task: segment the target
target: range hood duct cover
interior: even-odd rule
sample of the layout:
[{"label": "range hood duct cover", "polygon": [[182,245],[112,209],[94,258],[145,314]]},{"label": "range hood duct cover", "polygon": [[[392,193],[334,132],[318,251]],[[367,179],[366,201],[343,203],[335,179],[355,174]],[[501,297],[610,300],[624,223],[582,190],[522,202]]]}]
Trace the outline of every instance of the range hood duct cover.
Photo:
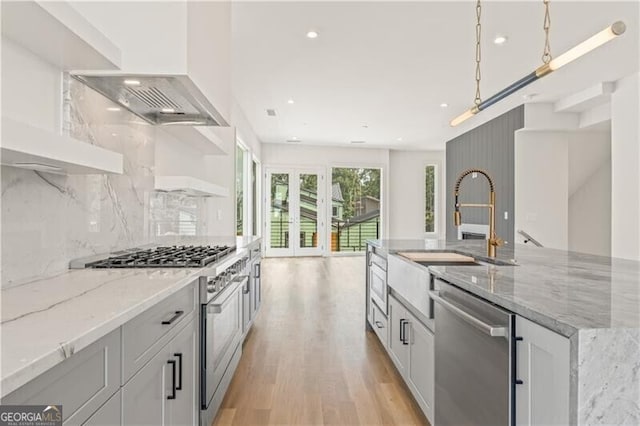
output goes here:
[{"label": "range hood duct cover", "polygon": [[188,76],[184,75],[87,74],[72,74],[73,77],[153,125],[187,125],[220,126],[226,127],[229,125]]}]

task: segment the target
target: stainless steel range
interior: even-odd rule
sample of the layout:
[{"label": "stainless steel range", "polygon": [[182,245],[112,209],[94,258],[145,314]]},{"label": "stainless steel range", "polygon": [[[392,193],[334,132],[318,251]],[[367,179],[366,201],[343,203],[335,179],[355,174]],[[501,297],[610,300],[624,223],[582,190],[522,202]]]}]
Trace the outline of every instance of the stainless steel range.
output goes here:
[{"label": "stainless steel range", "polygon": [[215,275],[200,277],[200,299],[201,303],[200,328],[200,364],[201,368],[200,381],[201,425],[207,425],[211,424],[220,405],[229,383],[241,356],[241,344],[243,337],[243,296],[250,293],[249,253],[239,259],[235,258],[228,262],[223,262],[216,268]]},{"label": "stainless steel range", "polygon": [[202,274],[198,279],[200,310],[199,320],[200,336],[199,366],[200,364],[199,389],[200,425],[210,425],[213,420],[239,361],[242,352],[241,343],[251,325],[260,304],[260,243],[253,243],[246,251],[237,252],[235,246],[219,245],[200,246],[186,245],[162,246],[147,248],[132,248],[107,255],[75,260],[70,263],[70,268],[118,268],[202,268]]}]

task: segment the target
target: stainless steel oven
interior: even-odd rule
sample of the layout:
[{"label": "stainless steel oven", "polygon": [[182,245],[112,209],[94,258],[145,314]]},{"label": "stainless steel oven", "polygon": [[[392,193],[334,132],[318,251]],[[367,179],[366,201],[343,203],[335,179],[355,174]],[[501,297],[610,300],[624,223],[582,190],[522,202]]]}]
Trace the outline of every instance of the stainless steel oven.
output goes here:
[{"label": "stainless steel oven", "polygon": [[200,383],[201,424],[210,425],[218,409],[241,354],[241,344],[243,333],[243,297],[249,285],[249,277],[247,273],[248,257],[245,257],[226,267],[213,277],[200,277],[201,302],[200,329],[200,364],[201,368]]},{"label": "stainless steel oven", "polygon": [[436,290],[429,293],[435,304],[434,308],[435,326],[435,426],[479,426],[514,425],[515,357],[514,333],[515,319],[513,314],[440,280],[435,280]]}]

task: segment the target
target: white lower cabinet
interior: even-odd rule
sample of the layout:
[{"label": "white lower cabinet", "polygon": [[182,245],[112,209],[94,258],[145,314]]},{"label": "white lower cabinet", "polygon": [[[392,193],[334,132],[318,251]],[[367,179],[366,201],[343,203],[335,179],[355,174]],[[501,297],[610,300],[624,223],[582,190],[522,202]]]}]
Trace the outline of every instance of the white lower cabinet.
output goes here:
[{"label": "white lower cabinet", "polygon": [[122,425],[121,420],[121,411],[122,407],[121,392],[120,390],[115,394],[82,425],[85,426],[118,426]]},{"label": "white lower cabinet", "polygon": [[517,342],[517,379],[523,383],[516,385],[516,422],[517,426],[562,425],[569,425],[570,360],[570,344],[568,339],[539,325],[517,315],[516,320],[516,334],[523,339]]},{"label": "white lower cabinet", "polygon": [[389,337],[388,351],[393,361],[428,420],[433,424],[434,378],[434,334],[427,328],[400,302],[394,296],[389,296]]},{"label": "white lower cabinet", "polygon": [[434,334],[421,323],[414,318],[411,318],[409,328],[409,351],[408,382],[410,388],[414,394],[414,396],[429,420],[433,422],[434,380]]},{"label": "white lower cabinet", "polygon": [[402,304],[390,295],[388,299],[389,307],[389,334],[388,347],[389,353],[394,363],[401,374],[404,378],[408,366],[409,348],[405,338],[407,327],[407,323],[408,313]]},{"label": "white lower cabinet", "polygon": [[191,425],[196,424],[195,383],[195,356],[196,334],[195,321],[191,320],[185,328],[181,331],[164,347],[138,372],[122,387],[122,420],[124,425]]}]

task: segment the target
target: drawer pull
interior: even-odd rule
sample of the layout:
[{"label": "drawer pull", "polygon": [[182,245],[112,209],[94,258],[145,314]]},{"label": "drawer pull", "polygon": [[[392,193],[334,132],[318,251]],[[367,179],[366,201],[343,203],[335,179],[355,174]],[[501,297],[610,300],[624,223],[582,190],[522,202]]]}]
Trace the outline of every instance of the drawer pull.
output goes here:
[{"label": "drawer pull", "polygon": [[180,310],[176,311],[175,311],[174,315],[168,320],[166,320],[162,321],[162,325],[170,325],[174,322],[181,316],[184,314],[184,311]]},{"label": "drawer pull", "polygon": [[176,361],[174,360],[169,360],[168,362],[172,367],[172,394],[167,396],[167,399],[170,400],[176,399]]},{"label": "drawer pull", "polygon": [[375,321],[375,324],[379,329],[384,328],[384,324],[380,321]]}]

